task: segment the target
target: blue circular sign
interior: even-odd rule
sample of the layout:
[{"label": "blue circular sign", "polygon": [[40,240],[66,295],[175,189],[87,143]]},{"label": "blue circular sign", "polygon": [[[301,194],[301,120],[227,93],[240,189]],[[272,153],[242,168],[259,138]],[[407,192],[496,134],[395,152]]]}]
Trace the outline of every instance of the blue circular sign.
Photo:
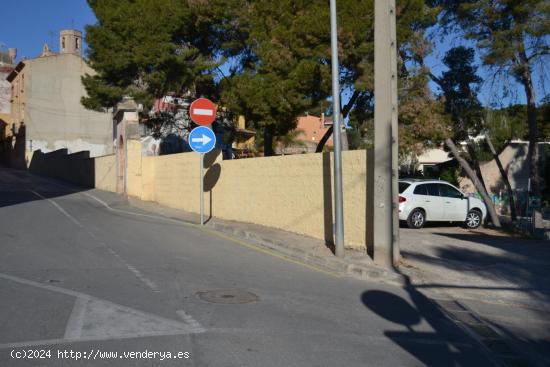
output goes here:
[{"label": "blue circular sign", "polygon": [[216,137],[214,133],[209,127],[200,126],[193,129],[189,135],[189,140],[188,142],[192,150],[198,153],[207,153],[211,151],[215,147],[216,141]]}]

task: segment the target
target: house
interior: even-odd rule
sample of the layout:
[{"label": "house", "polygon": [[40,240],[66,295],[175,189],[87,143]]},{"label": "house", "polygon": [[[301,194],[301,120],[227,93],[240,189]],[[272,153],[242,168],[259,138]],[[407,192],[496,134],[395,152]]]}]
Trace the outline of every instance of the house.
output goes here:
[{"label": "house", "polygon": [[[332,125],[332,120],[326,119],[324,113],[320,117],[311,115],[302,116],[297,119],[297,126],[295,130],[291,132],[290,139],[280,140],[277,144],[275,150],[277,154],[295,154],[315,152],[318,144],[327,131]],[[332,134],[324,146],[331,148],[333,147]]]},{"label": "house", "polygon": [[237,126],[235,130],[235,140],[233,143],[233,152],[236,158],[248,158],[254,156],[255,146],[255,137],[256,133],[254,131],[246,129],[244,116],[239,116],[237,122]]},{"label": "house", "polygon": [[[507,175],[512,189],[516,191],[527,191],[529,187],[529,169],[528,154],[529,142],[522,140],[512,140],[502,151],[499,155],[499,158]],[[502,194],[506,189],[499,170],[495,160],[491,160],[480,164],[480,168],[487,190],[489,194],[498,196]],[[546,152],[550,149],[550,142],[539,142],[539,151],[540,167],[545,167]],[[475,187],[469,178],[463,177],[460,181],[460,186],[463,191],[468,192],[475,192]],[[540,169],[540,176],[545,177],[544,169]]]},{"label": "house", "polygon": [[43,47],[42,53],[39,57],[20,61],[6,78],[11,87],[10,117],[12,126],[7,138],[17,141],[18,148],[11,152],[9,161],[12,166],[23,168],[28,165],[34,151],[48,152],[60,149],[67,149],[68,153],[83,151],[89,151],[92,157],[113,153],[113,126],[111,113],[87,110],[79,101],[86,94],[80,78],[87,74],[94,75],[94,71],[81,56],[82,34],[77,30],[63,30],[60,34],[60,53],[53,53],[47,44]]},{"label": "house", "polygon": [[445,151],[442,146],[437,148],[430,148],[425,150],[419,155],[409,155],[400,165],[400,171],[405,172],[410,175],[414,175],[420,173],[423,175],[431,177],[437,174],[440,165],[453,159],[449,157],[449,152]]},{"label": "house", "polygon": [[11,86],[7,79],[8,75],[14,70],[14,62],[16,55],[16,49],[10,48],[7,53],[0,51],[0,156],[2,152],[7,149],[10,142],[6,139],[10,128],[11,128],[11,111],[10,107],[11,93]]}]

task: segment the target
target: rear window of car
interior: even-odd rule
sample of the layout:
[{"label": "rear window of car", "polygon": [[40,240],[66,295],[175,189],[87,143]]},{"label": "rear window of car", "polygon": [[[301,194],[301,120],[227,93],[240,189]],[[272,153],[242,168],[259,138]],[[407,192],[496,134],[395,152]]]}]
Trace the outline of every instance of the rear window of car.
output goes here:
[{"label": "rear window of car", "polygon": [[410,185],[409,183],[403,182],[399,182],[399,192],[400,194],[404,192]]},{"label": "rear window of car", "polygon": [[416,186],[413,193],[417,195],[428,195],[427,190],[427,185],[425,184],[421,184]]}]

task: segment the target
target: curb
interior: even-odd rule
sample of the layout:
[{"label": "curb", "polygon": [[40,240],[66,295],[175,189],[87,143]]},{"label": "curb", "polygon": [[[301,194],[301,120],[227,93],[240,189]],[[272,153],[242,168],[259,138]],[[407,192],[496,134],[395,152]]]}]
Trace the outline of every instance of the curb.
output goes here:
[{"label": "curb", "polygon": [[394,271],[378,267],[373,264],[366,264],[355,262],[349,260],[325,256],[312,252],[293,247],[286,242],[274,240],[261,235],[256,232],[238,228],[233,226],[221,223],[206,224],[206,226],[216,231],[235,237],[241,238],[252,242],[256,245],[269,250],[274,251],[290,259],[314,266],[336,273],[364,281],[380,282],[400,286],[406,285],[406,277]]},{"label": "curb", "polygon": [[[403,287],[408,283],[405,276],[391,269],[387,269],[376,266],[369,257],[370,262],[366,263],[348,258],[341,259],[331,255],[325,255],[295,247],[287,242],[274,239],[260,233],[229,224],[211,221],[208,221],[204,227],[237,239],[245,240],[258,247],[272,251],[286,258],[330,272],[364,281],[377,282]],[[177,220],[201,228],[197,223],[185,218],[164,215],[153,209],[143,207],[138,199],[128,198],[125,202],[131,206],[145,211],[153,212],[158,216],[173,220]]]}]

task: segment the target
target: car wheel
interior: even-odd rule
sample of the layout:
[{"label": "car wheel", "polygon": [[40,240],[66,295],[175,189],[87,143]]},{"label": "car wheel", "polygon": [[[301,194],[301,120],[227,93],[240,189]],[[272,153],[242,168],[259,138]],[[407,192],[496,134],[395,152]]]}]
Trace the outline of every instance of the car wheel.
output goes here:
[{"label": "car wheel", "polygon": [[426,221],[425,218],[425,213],[423,210],[419,209],[414,209],[409,215],[407,219],[407,224],[409,228],[415,229],[419,229],[423,227]]},{"label": "car wheel", "polygon": [[477,210],[470,210],[467,215],[465,222],[466,226],[470,229],[474,229],[479,227],[481,225],[482,219],[482,214]]}]

